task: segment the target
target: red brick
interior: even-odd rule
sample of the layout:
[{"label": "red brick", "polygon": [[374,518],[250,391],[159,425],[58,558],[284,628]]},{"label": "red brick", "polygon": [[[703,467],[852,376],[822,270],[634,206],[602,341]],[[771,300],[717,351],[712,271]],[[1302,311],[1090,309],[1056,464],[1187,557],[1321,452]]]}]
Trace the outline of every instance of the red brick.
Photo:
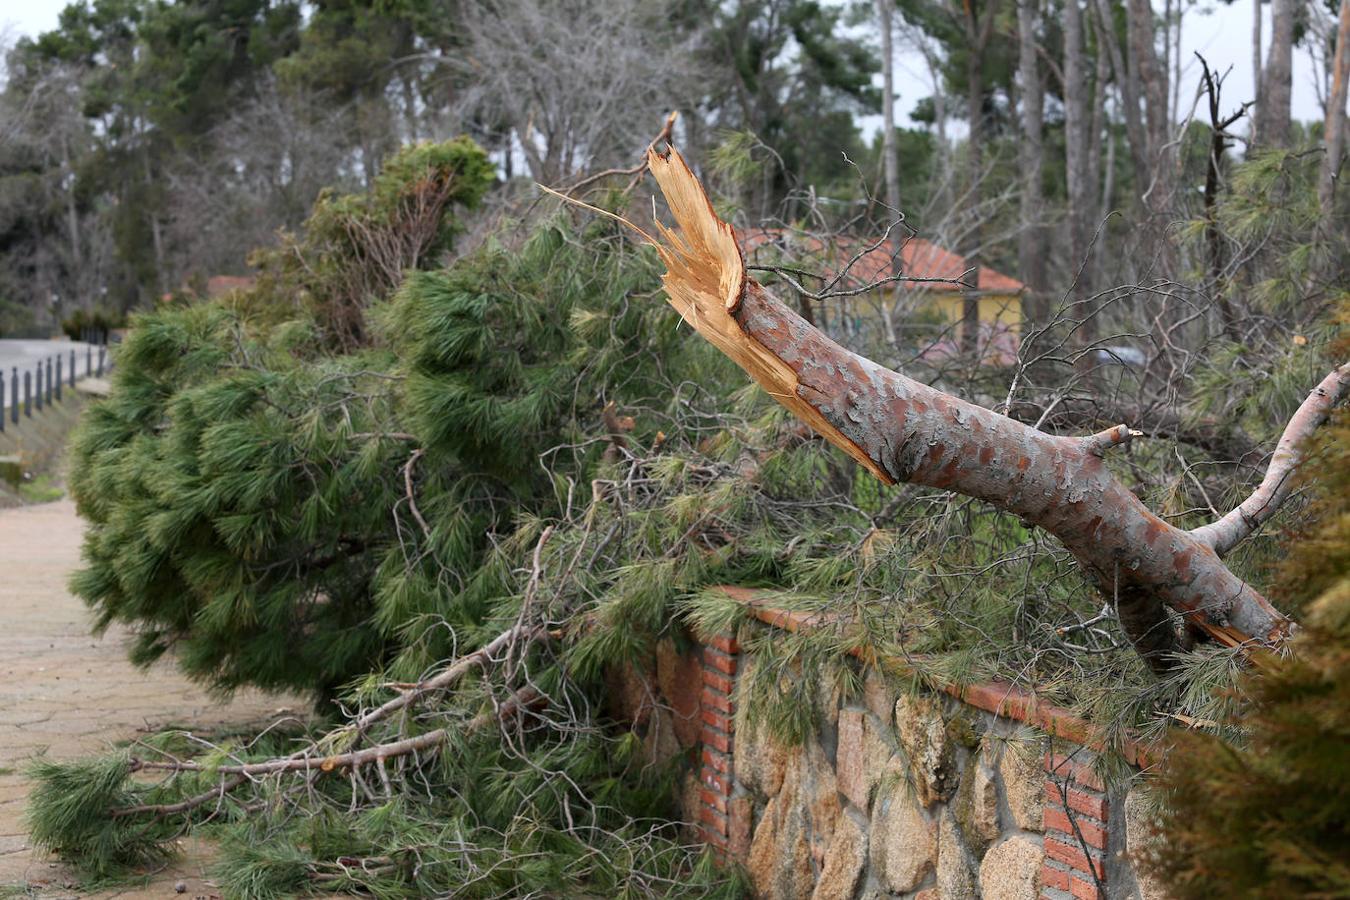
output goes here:
[{"label": "red brick", "polygon": [[700,810],[700,821],[703,825],[705,835],[711,832],[718,834],[724,839],[728,833],[728,822],[726,816],[707,806],[703,806]]},{"label": "red brick", "polygon": [[1051,866],[1047,863],[1043,863],[1040,874],[1040,883],[1044,886],[1067,891],[1070,887],[1070,876],[1068,871]]},{"label": "red brick", "polygon": [[1063,755],[1047,752],[1044,761],[1046,773],[1061,779],[1069,778],[1089,789],[1100,792],[1105,791],[1105,785],[1091,766]]},{"label": "red brick", "polygon": [[726,654],[735,655],[739,653],[740,648],[737,640],[734,635],[718,635],[711,638],[707,641],[707,645],[712,647]]},{"label": "red brick", "polygon": [[726,797],[712,791],[703,788],[700,792],[700,800],[705,805],[713,808],[722,813],[727,813],[727,801]]},{"label": "red brick", "polygon": [[726,852],[725,851],[728,845],[728,837],[705,824],[702,824],[700,829],[702,833],[702,837],[704,842],[713,846],[715,850]]},{"label": "red brick", "polygon": [[737,658],[721,652],[710,647],[705,647],[703,653],[705,670],[710,668],[729,676],[735,676],[737,669]]},{"label": "red brick", "polygon": [[702,675],[702,679],[705,687],[726,695],[731,695],[735,684],[732,679],[710,667],[705,666]]},{"label": "red brick", "polygon": [[1070,889],[1073,896],[1079,900],[1105,900],[1105,893],[1098,888],[1095,882],[1073,875]]},{"label": "red brick", "polygon": [[732,788],[732,781],[730,777],[705,767],[700,774],[700,781],[708,789],[726,796],[730,795]]},{"label": "red brick", "polygon": [[717,750],[722,753],[731,753],[732,740],[728,735],[718,732],[713,729],[705,727],[702,732],[702,741],[705,746],[709,746]]},{"label": "red brick", "polygon": [[704,766],[721,773],[730,773],[731,769],[731,761],[729,757],[704,746],[702,753],[702,761]]},{"label": "red brick", "polygon": [[[1104,822],[1108,817],[1108,804],[1105,798],[1070,786],[1067,791],[1068,801],[1067,808],[1092,817]],[[1048,780],[1046,784],[1046,808],[1065,808],[1064,797],[1059,784]]]},{"label": "red brick", "polygon": [[704,709],[701,713],[701,719],[705,724],[728,734],[732,733],[734,729],[734,724],[732,719],[727,715],[716,710]]},{"label": "red brick", "polygon": [[705,687],[702,691],[700,698],[701,707],[705,709],[712,708],[730,714],[734,711],[731,697],[722,692],[713,690]]},{"label": "red brick", "polygon": [[[1047,806],[1044,811],[1044,828],[1062,832],[1072,838],[1072,842],[1076,842],[1077,834],[1081,833],[1083,840],[1094,848],[1105,850],[1107,846],[1107,832],[1101,825],[1081,816],[1070,817],[1062,808],[1055,806]],[[1078,831],[1074,830],[1075,823]]]},{"label": "red brick", "polygon": [[1098,877],[1105,877],[1104,863],[1100,860],[1091,859],[1083,853],[1081,849],[1063,842],[1047,835],[1044,842],[1045,850],[1047,856],[1083,873],[1095,871]]}]

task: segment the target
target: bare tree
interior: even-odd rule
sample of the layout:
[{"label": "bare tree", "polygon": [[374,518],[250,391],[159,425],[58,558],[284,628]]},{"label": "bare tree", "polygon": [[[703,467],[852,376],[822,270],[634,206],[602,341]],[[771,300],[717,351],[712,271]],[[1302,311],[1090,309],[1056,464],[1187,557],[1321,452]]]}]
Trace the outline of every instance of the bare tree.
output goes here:
[{"label": "bare tree", "polygon": [[196,153],[168,165],[165,178],[169,193],[167,235],[171,250],[171,268],[175,283],[193,274],[207,275],[241,272],[251,251],[273,243],[277,229],[294,229],[302,223],[323,188],[356,188],[365,177],[364,151],[353,151],[347,130],[354,114],[349,106],[334,105],[324,93],[311,93],[299,85],[283,89],[270,79],[260,85],[257,97],[213,129]]},{"label": "bare tree", "polygon": [[[651,109],[677,109],[689,106],[683,88],[692,76],[689,51],[659,5],[633,0],[488,0],[465,9],[466,52],[446,63],[463,70],[470,80],[461,97],[459,111],[464,118],[482,117],[507,122],[536,182],[555,185],[583,171],[601,169],[632,157],[650,138],[635,123],[646,121],[643,113]],[[584,37],[578,38],[577,23],[588,23]]]},{"label": "bare tree", "polygon": [[656,246],[668,270],[663,280],[669,301],[690,325],[748,372],[769,394],[884,483],[909,482],[955,491],[987,502],[1055,535],[1117,610],[1122,625],[1145,660],[1158,669],[1167,669],[1169,654],[1185,642],[1168,615],[1171,609],[1195,630],[1231,647],[1251,641],[1279,645],[1292,629],[1288,619],[1220,560],[1271,516],[1291,493],[1291,474],[1301,461],[1299,446],[1350,389],[1350,363],[1337,368],[1316,387],[1288,423],[1260,487],[1236,509],[1211,524],[1187,532],[1156,516],[1104,466],[1103,456],[1136,437],[1124,424],[1081,439],[1049,435],[886,369],[837,345],[748,276],[733,229],[716,217],[699,183],[677,152],[666,155],[650,154],[650,167],[664,193],[677,230],[656,226],[663,240],[644,235]]}]

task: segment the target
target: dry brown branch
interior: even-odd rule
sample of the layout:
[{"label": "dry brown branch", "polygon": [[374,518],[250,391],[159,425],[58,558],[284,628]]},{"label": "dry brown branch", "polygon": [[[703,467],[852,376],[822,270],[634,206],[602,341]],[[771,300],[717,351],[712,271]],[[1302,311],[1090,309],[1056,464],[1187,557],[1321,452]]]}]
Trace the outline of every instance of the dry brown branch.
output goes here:
[{"label": "dry brown branch", "polygon": [[[505,720],[521,709],[535,705],[542,697],[534,688],[525,688],[516,692],[494,710],[480,714],[458,729],[440,728],[412,737],[373,746],[357,751],[325,756],[310,754],[319,747],[317,743],[292,756],[241,765],[208,766],[191,761],[158,762],[133,759],[130,771],[156,770],[175,772],[209,772],[228,777],[212,788],[184,800],[166,804],[146,804],[110,810],[109,815],[114,818],[136,815],[153,815],[160,818],[187,812],[219,799],[228,793],[257,778],[289,772],[315,772],[327,774],[342,769],[358,769],[371,763],[382,765],[387,760],[438,748],[456,733],[473,734],[495,721]],[[355,723],[325,737],[352,730]]]}]

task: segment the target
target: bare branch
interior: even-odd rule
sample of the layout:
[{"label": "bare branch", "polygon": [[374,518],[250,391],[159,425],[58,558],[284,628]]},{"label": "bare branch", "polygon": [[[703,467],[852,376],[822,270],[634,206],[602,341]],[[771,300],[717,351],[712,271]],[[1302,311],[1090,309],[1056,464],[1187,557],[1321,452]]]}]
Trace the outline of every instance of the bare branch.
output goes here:
[{"label": "bare branch", "polygon": [[1211,547],[1219,556],[1223,556],[1275,514],[1291,493],[1294,473],[1303,460],[1301,446],[1308,436],[1324,423],[1335,405],[1350,392],[1350,362],[1332,371],[1308,396],[1286,426],[1262,482],[1247,500],[1217,521],[1190,531],[1193,537]]}]

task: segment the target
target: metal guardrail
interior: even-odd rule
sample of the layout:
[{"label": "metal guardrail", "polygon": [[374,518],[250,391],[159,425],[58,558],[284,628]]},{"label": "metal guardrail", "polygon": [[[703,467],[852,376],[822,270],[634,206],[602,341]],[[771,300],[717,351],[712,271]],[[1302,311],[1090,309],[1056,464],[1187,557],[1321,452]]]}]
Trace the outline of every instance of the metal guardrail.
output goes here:
[{"label": "metal guardrail", "polygon": [[86,344],[83,375],[77,375],[79,359],[76,348],[69,351],[69,365],[65,366],[66,354],[58,353],[29,365],[12,367],[8,376],[0,369],[0,434],[6,430],[6,426],[15,427],[20,423],[21,416],[29,418],[62,399],[64,385],[73,390],[78,378],[101,377],[112,369],[112,361],[106,341],[96,346]]}]

